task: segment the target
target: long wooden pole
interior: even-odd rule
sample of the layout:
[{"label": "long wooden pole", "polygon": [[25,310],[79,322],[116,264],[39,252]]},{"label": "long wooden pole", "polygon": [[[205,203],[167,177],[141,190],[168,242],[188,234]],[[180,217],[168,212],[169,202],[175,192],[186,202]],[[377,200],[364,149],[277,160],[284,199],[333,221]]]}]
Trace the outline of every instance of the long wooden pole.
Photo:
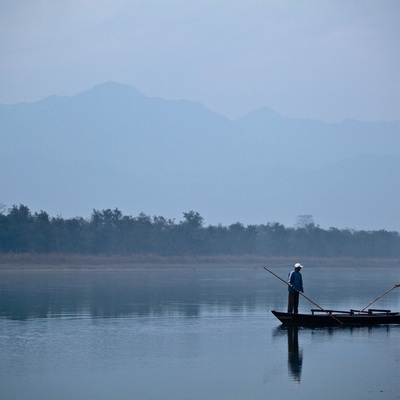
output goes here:
[{"label": "long wooden pole", "polygon": [[317,304],[305,295],[291,284],[285,280],[280,277],[268,268],[264,267],[264,269],[276,277],[290,287],[296,291],[307,300],[316,306],[321,310],[338,322],[341,326],[343,324],[342,322],[330,313]]},{"label": "long wooden pole", "polygon": [[358,314],[362,314],[360,313],[366,310],[366,309],[378,300],[396,288],[400,287],[400,284],[396,284],[391,288],[383,293],[374,300],[368,304],[368,305],[358,312]]}]

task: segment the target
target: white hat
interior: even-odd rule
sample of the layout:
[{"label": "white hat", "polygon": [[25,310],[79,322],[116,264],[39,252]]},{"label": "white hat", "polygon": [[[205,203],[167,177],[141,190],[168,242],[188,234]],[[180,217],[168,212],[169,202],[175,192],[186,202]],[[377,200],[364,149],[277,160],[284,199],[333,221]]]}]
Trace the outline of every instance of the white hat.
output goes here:
[{"label": "white hat", "polygon": [[303,268],[303,266],[299,263],[297,263],[293,266],[296,268]]}]

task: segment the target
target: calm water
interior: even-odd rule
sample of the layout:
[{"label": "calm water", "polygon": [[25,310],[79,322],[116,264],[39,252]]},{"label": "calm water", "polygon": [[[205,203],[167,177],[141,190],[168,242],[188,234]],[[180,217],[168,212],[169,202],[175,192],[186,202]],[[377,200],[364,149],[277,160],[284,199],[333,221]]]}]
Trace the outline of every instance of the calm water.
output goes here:
[{"label": "calm water", "polygon": [[[270,313],[271,309],[286,310],[287,290],[285,285],[261,268],[195,267],[188,266],[184,269],[162,268],[128,271],[20,272],[0,272],[0,398],[6,400],[19,399],[111,399],[170,400],[207,399],[229,400],[288,399],[400,399],[400,326],[383,326],[371,328],[284,329]],[[303,269],[306,295],[323,307],[344,309],[362,308],[379,295],[400,281],[400,273],[395,268],[307,267]],[[377,308],[400,310],[400,289],[396,289],[373,305]],[[315,307],[302,298],[299,311],[306,311]],[[287,276],[290,267],[273,269],[282,277]]]}]

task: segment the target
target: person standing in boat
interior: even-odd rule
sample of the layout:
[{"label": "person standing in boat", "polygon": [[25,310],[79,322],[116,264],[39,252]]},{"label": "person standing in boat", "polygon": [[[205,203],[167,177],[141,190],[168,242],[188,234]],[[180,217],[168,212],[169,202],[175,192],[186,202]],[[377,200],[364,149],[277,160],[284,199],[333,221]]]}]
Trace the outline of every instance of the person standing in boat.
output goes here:
[{"label": "person standing in boat", "polygon": [[291,285],[288,285],[288,313],[293,313],[298,314],[299,296],[299,292],[304,292],[303,287],[303,283],[302,276],[300,271],[303,267],[301,264],[297,263],[294,266],[294,270],[289,273],[288,278],[288,283]]}]

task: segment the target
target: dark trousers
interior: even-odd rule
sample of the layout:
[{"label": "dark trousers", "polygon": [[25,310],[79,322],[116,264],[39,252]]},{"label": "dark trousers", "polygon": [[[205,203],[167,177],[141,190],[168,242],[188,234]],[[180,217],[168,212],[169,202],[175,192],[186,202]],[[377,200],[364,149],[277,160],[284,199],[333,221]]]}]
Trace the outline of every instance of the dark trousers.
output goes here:
[{"label": "dark trousers", "polygon": [[297,314],[298,313],[299,297],[299,293],[297,292],[289,292],[288,299],[288,313],[293,313]]}]

